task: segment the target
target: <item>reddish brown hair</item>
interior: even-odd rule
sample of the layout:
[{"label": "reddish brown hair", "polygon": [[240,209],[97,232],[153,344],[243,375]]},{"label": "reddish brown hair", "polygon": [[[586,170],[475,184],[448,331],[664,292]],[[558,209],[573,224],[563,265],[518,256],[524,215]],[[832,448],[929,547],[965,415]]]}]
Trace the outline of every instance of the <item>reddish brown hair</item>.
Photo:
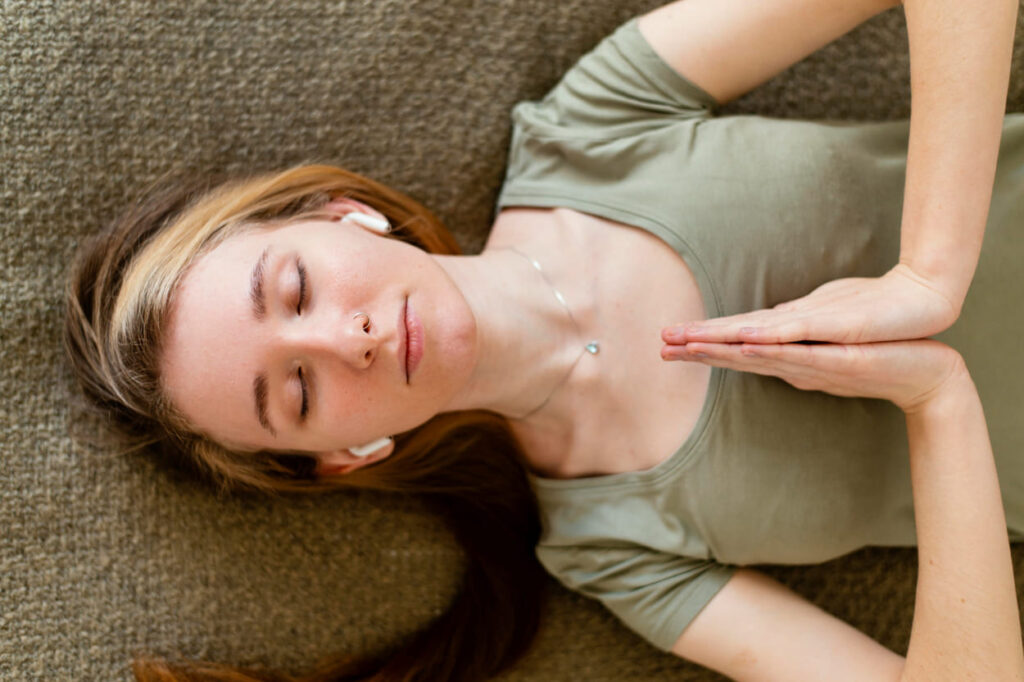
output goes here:
[{"label": "reddish brown hair", "polygon": [[320,493],[353,487],[419,495],[446,521],[470,559],[460,592],[448,610],[385,661],[340,655],[300,677],[205,662],[170,662],[144,654],[132,661],[139,682],[218,680],[223,682],[446,681],[485,680],[510,666],[527,650],[538,628],[545,573],[532,552],[541,532],[537,504],[525,474],[522,452],[504,418],[487,410],[447,413],[396,437],[393,455],[339,477],[317,478],[314,457],[298,453],[232,451],[198,433],[168,399],[160,384],[159,361],[172,291],[190,265],[223,240],[248,228],[324,216],[323,206],[332,198],[349,197],[376,208],[395,226],[391,235],[432,253],[459,254],[457,242],[432,213],[412,198],[357,174],[330,166],[310,165],[275,173],[225,181],[165,179],[159,182],[106,229],[85,241],[76,254],[67,284],[64,344],[87,407],[113,426],[123,450],[149,450],[184,464],[225,492],[244,490],[278,493]]}]

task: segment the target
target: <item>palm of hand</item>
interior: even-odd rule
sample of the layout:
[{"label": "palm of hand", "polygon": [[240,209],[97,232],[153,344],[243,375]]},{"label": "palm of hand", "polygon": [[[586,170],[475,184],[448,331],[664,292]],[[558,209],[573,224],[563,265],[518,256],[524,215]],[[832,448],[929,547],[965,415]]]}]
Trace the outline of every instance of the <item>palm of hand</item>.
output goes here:
[{"label": "palm of hand", "polygon": [[951,300],[906,266],[898,265],[880,278],[845,278],[828,282],[802,298],[765,309],[667,329],[663,340],[676,344],[694,341],[717,343],[789,343],[799,341],[812,341],[852,344],[925,338],[943,331],[955,322],[959,311]]},{"label": "palm of hand", "polygon": [[[904,409],[912,409],[964,366],[956,350],[925,337],[942,331],[954,323],[960,311],[952,301],[907,267],[900,265],[879,278],[845,278],[826,283],[806,296],[768,309],[707,321],[682,328],[667,328],[662,335],[667,344],[661,353],[664,359],[696,360],[713,366],[775,376],[802,390],[819,390],[842,396],[865,396],[891,400]],[[825,341],[825,345],[802,345],[799,341]]]}]

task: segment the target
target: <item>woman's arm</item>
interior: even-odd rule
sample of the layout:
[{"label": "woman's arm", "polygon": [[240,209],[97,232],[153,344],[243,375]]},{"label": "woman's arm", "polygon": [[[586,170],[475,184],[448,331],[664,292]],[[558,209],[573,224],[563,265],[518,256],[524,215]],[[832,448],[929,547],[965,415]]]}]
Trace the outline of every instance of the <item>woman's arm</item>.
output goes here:
[{"label": "woman's arm", "polygon": [[[956,351],[932,339],[857,345],[755,345],[691,343],[684,347],[666,346],[661,355],[666,359],[694,360],[719,367],[776,376],[801,389],[890,400],[906,412],[919,561],[918,580],[911,639],[899,679],[905,682],[980,680],[1024,682],[1024,657],[1008,535],[995,464],[980,401],[964,362]],[[749,620],[738,611],[749,609],[767,634],[769,617],[757,616],[758,608],[725,599],[717,612],[714,599],[689,627],[698,627],[681,638],[676,652],[706,662],[742,680],[821,679],[821,675],[801,675],[805,669],[818,672],[799,658],[799,648],[813,641],[844,641],[871,653],[871,648],[826,623],[820,615],[793,602],[782,625],[793,642],[779,662],[767,671],[755,666],[777,654],[760,651],[760,638],[740,640],[751,628],[732,625]],[[883,669],[891,663],[875,650],[871,663]]]},{"label": "woman's arm", "polygon": [[880,278],[847,278],[831,281],[802,298],[769,309],[666,328],[663,337],[667,342],[782,343],[803,340],[859,343],[927,337],[945,330],[956,321],[977,265],[992,192],[1006,99],[1018,0],[904,0],[910,46],[912,102],[899,262]]},{"label": "woman's arm", "polygon": [[1024,681],[1024,655],[1006,522],[995,465],[980,399],[965,367],[952,376],[937,395],[906,413],[919,559],[915,612],[902,680],[935,682],[961,680]]},{"label": "woman's arm", "polygon": [[904,0],[910,51],[912,105],[901,231],[900,261],[946,296],[958,315],[977,264],[990,203],[1005,110],[1018,0]]},{"label": "woman's arm", "polygon": [[637,23],[639,31],[657,54],[676,71],[702,88],[720,104],[724,104],[756,87],[883,11],[895,7],[899,0],[710,0],[676,0],[640,16]]}]

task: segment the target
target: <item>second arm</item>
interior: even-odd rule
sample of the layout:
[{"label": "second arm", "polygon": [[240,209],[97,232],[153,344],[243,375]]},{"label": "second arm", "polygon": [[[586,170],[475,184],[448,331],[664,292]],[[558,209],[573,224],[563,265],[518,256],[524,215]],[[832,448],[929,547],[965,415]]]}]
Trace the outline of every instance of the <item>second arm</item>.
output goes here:
[{"label": "second arm", "polygon": [[973,2],[958,0],[904,0],[910,49],[912,106],[901,232],[900,261],[950,300],[953,318],[958,315],[977,264],[992,192],[1006,100],[1018,0],[988,0]]},{"label": "second arm", "polygon": [[902,682],[950,682],[962,680],[1024,681],[1024,658],[1008,534],[994,459],[980,400],[966,369],[956,374],[943,391],[919,409],[906,413],[919,561],[915,611]]}]

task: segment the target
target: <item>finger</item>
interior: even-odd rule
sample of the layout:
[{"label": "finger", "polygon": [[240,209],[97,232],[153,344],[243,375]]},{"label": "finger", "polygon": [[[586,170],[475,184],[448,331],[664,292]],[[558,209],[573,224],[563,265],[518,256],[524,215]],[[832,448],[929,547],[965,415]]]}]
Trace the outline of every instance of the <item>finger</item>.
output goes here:
[{"label": "finger", "polygon": [[705,364],[734,368],[746,362],[752,365],[766,362],[764,358],[758,358],[751,354],[744,354],[741,350],[742,344],[724,344],[696,342],[690,342],[684,345],[667,345],[662,347],[662,359],[673,360],[697,361]]},{"label": "finger", "polygon": [[702,325],[703,329],[694,331],[686,330],[685,342],[699,341],[717,343],[788,344],[803,341],[816,341],[837,344],[855,344],[870,340],[872,324],[869,316],[860,310],[850,310],[837,306],[816,306],[807,309],[806,304],[802,308],[759,318],[752,317],[742,327],[724,326]]},{"label": "finger", "polygon": [[[804,379],[808,372],[806,356],[799,351],[788,351],[789,358],[785,358],[784,346],[762,346],[758,344],[720,344],[697,342],[692,342],[682,346],[667,346],[662,349],[662,358],[695,361],[712,366],[728,369],[778,377],[788,381]],[[810,347],[802,347],[809,351]]]},{"label": "finger", "polygon": [[[854,344],[836,344],[814,341],[799,341],[794,343],[774,344],[747,344],[737,345],[744,358],[758,358],[771,363],[782,370],[797,372],[807,370],[822,373],[845,371],[852,364],[863,361],[863,353],[865,346]],[[714,344],[691,343],[686,346],[694,352],[716,352],[720,348],[727,352],[725,346]]]},{"label": "finger", "polygon": [[815,367],[819,364],[820,352],[816,353],[809,345],[801,343],[791,344],[724,344],[700,342],[690,342],[681,348],[686,359],[712,360],[727,363],[738,368],[753,367],[769,367],[778,372],[798,373],[811,367]]},{"label": "finger", "polygon": [[764,309],[736,315],[680,324],[663,328],[662,333],[662,340],[668,343],[682,344],[691,341],[701,341],[713,343],[734,343],[742,341],[739,334],[739,329],[762,327],[772,322],[780,313],[770,309]]},{"label": "finger", "polygon": [[836,345],[857,344],[868,340],[871,332],[871,321],[867,315],[857,309],[853,311],[831,307],[805,309],[778,323],[747,331],[743,339],[749,343],[770,344],[791,344],[795,342],[811,341]]},{"label": "finger", "polygon": [[773,374],[802,390],[820,390],[840,396],[861,395],[874,395],[863,391],[872,389],[865,384],[865,371],[872,363],[872,358],[877,358],[875,344],[839,344],[795,343],[791,344],[768,345],[752,344],[747,346],[758,356],[772,363]]},{"label": "finger", "polygon": [[808,339],[807,317],[794,311],[782,312],[772,311],[760,311],[733,318],[718,318],[686,326],[681,330],[662,337],[667,342],[681,343],[698,342],[724,344],[752,343],[767,344],[779,344]]},{"label": "finger", "polygon": [[692,342],[683,347],[672,347],[670,355],[679,355],[678,359],[696,361],[713,366],[780,378],[796,388],[803,390],[825,390],[839,394],[835,387],[834,379],[845,373],[858,361],[860,347],[831,344],[711,344],[699,342]]}]

